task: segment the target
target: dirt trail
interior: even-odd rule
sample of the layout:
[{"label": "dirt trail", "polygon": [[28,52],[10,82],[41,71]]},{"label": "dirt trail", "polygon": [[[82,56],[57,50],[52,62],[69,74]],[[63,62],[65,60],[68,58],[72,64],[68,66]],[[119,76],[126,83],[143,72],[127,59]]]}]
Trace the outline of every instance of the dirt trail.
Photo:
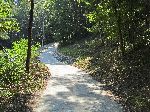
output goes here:
[{"label": "dirt trail", "polygon": [[54,44],[51,44],[48,48],[48,49],[43,50],[43,51],[40,56],[40,60],[47,65],[51,72],[51,78],[48,82],[46,89],[43,92],[38,104],[37,108],[34,109],[35,112],[123,112],[122,107],[121,105],[110,99],[111,98],[104,93],[106,93],[102,88],[102,84],[94,80],[86,73],[75,67],[61,63],[55,57],[56,53],[55,52],[57,48]]}]

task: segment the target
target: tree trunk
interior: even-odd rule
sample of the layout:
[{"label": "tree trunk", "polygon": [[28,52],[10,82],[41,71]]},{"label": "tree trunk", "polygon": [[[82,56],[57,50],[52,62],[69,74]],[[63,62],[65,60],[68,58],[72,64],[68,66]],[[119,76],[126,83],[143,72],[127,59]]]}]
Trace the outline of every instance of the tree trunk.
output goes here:
[{"label": "tree trunk", "polygon": [[146,15],[145,20],[146,28],[149,29],[149,24],[150,14],[149,16],[150,12],[150,4],[149,0],[146,0],[145,3],[145,17]]},{"label": "tree trunk", "polygon": [[124,56],[125,52],[124,43],[121,29],[121,19],[119,14],[118,16],[117,24],[118,28],[118,32],[120,43],[120,49],[122,53],[122,56]]},{"label": "tree trunk", "polygon": [[116,9],[119,8],[120,8],[120,1],[113,2],[116,3],[114,5],[115,15],[117,19],[116,22],[118,29],[118,38],[119,36],[120,49],[123,57],[125,54],[125,50],[124,41],[121,28],[121,18],[119,10]]},{"label": "tree trunk", "polygon": [[29,21],[28,32],[28,47],[27,52],[26,65],[26,72],[29,73],[29,68],[30,70],[29,64],[30,66],[31,51],[31,46],[32,32],[32,28],[33,16],[34,2],[34,0],[30,0],[31,4],[31,7],[29,15],[30,15]]}]

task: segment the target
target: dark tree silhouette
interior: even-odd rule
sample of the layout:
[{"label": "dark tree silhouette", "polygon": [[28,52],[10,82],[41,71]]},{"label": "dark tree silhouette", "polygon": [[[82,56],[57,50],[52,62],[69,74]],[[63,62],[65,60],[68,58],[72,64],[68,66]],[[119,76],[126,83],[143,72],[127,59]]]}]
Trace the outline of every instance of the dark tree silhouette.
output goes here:
[{"label": "dark tree silhouette", "polygon": [[28,46],[27,53],[26,66],[26,72],[29,73],[29,68],[30,70],[29,64],[30,66],[31,51],[31,44],[32,32],[32,28],[33,16],[34,2],[34,0],[30,0],[31,4],[31,7],[29,15],[30,15],[29,21],[28,32]]}]

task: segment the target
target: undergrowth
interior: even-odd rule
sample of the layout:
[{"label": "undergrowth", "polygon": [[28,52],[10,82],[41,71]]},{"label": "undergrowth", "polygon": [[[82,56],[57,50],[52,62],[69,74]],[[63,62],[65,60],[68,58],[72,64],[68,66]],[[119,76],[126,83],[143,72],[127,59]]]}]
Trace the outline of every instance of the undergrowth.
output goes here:
[{"label": "undergrowth", "polygon": [[150,47],[146,46],[138,47],[134,49],[127,49],[124,57],[121,56],[118,49],[115,44],[110,44],[102,43],[104,42],[100,39],[95,38],[95,39],[84,40],[77,42],[73,45],[68,46],[64,47],[60,47],[59,50],[63,54],[71,56],[77,59],[75,63],[74,61],[74,66],[76,66],[83,69],[88,71],[93,77],[93,78],[106,84],[116,95],[120,96],[120,100],[127,106],[128,111],[133,112],[149,112],[150,110],[150,80],[149,82],[150,76],[150,61],[149,59],[150,55],[150,51],[149,53]]},{"label": "undergrowth", "polygon": [[[23,96],[24,97],[32,95],[33,93],[43,88],[45,82],[50,75],[50,73],[48,69],[45,65],[41,63],[36,59],[39,54],[38,54],[37,50],[40,46],[39,44],[33,45],[32,48],[32,54],[30,66],[30,72],[28,75],[25,71],[25,65],[27,46],[27,40],[23,39],[20,39],[22,40],[13,43],[13,48],[11,49],[4,49],[3,52],[1,50],[0,55],[0,111],[5,111],[5,112],[13,110],[11,111],[14,112],[26,112],[26,110],[19,110],[22,109],[27,109],[24,107],[26,102],[24,98],[19,98]],[[22,105],[21,107],[21,103],[23,103]],[[20,101],[17,100],[20,99]]]}]

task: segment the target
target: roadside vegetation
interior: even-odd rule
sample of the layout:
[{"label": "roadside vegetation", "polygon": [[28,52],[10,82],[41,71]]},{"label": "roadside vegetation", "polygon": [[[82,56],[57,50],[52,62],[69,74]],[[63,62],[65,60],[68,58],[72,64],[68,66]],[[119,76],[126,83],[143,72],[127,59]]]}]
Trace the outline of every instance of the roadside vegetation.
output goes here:
[{"label": "roadside vegetation", "polygon": [[[27,44],[27,40],[23,39],[22,39],[19,41],[14,42],[11,49],[3,49],[0,54],[0,77],[0,110],[5,111],[9,111],[7,110],[15,109],[12,111],[22,111],[18,109],[24,109],[25,104],[20,107],[19,106],[19,102],[22,103],[23,101],[22,102],[20,97],[20,100],[20,101],[15,98],[23,96],[28,96],[28,97],[32,95],[37,91],[38,91],[43,88],[44,84],[45,86],[45,81],[47,80],[50,75],[48,68],[37,60],[37,56],[40,54],[37,51],[40,46],[39,44],[36,44],[32,46],[32,54],[30,68],[31,69],[29,74],[25,72],[25,64],[26,56]],[[17,101],[14,102],[12,98],[13,98]],[[17,106],[15,107],[11,107],[11,105]],[[29,102],[25,102],[23,103],[27,103]],[[25,100],[25,97],[24,99],[22,99],[23,100]],[[18,105],[14,105],[17,104],[18,102]],[[28,98],[26,98],[27,101]]]},{"label": "roadside vegetation", "polygon": [[106,88],[112,91],[115,95],[119,96],[119,100],[125,105],[128,111],[139,112],[141,111],[148,112],[150,111],[150,100],[149,102],[150,96],[150,80],[149,82],[150,74],[150,68],[149,70],[150,63],[149,59],[150,55],[149,51],[149,47],[145,46],[146,47],[139,48],[132,50],[128,50],[123,58],[122,57],[122,56],[117,53],[117,47],[113,46],[105,45],[101,39],[97,38],[91,38],[80,41],[78,41],[71,45],[63,47],[60,47],[59,50],[62,54],[76,58],[76,61],[72,64],[86,71],[91,74],[91,75],[94,79],[106,84]]},{"label": "roadside vegetation", "polygon": [[[27,44],[29,40],[20,37],[19,39],[13,40],[10,39],[10,35],[12,36],[17,34],[14,33],[18,33],[20,30],[20,26],[16,18],[14,18],[14,11],[12,7],[14,6],[14,3],[9,1],[2,1],[4,0],[0,1],[0,111],[3,112],[23,112],[32,111],[31,104],[27,105],[30,101],[31,97],[34,97],[35,93],[43,88],[46,82],[50,75],[50,73],[47,67],[43,64],[39,62],[37,58],[38,58],[39,54],[38,49],[42,46],[37,42],[32,43],[31,50],[31,57],[28,59],[30,60],[29,67],[30,68],[29,72],[26,71],[25,66],[27,54],[28,54],[27,49],[30,46]],[[14,37],[11,38],[15,38],[15,35]]]},{"label": "roadside vegetation", "polygon": [[52,42],[59,42],[60,44],[59,51],[64,54],[76,58],[74,65],[86,70],[97,80],[106,84],[108,88],[113,90],[127,106],[131,112],[149,112],[150,110],[150,56],[150,16],[149,18],[150,10],[150,0],[34,0],[1,0],[0,3],[0,99],[2,106],[6,106],[4,102],[8,102],[15,94],[20,94],[32,93],[42,87],[45,79],[50,74],[45,66],[36,60],[38,55],[36,51],[39,47]]}]

